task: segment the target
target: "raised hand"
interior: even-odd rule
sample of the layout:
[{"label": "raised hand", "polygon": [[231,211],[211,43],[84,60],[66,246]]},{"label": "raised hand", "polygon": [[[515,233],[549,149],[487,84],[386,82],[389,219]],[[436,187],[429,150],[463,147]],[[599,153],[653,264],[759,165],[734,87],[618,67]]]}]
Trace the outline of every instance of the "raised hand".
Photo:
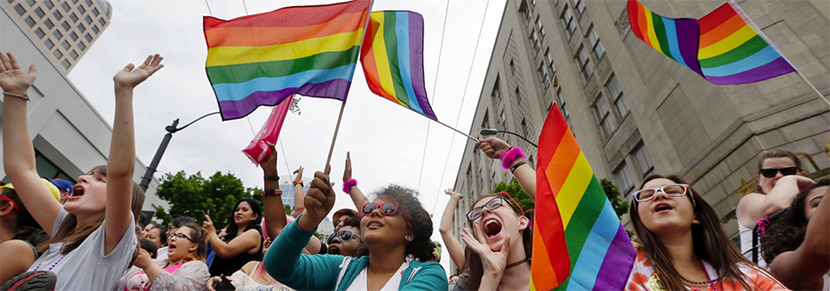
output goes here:
[{"label": "raised hand", "polygon": [[302,180],[302,177],[304,168],[301,165],[300,167],[292,173],[296,174],[296,179],[301,180]]},{"label": "raised hand", "polygon": [[477,146],[491,159],[499,159],[510,147],[510,145],[504,141],[498,138],[494,137],[489,138],[480,140],[477,142]]},{"label": "raised hand", "polygon": [[26,95],[30,86],[32,85],[36,78],[36,69],[34,63],[28,68],[28,73],[24,71],[12,53],[4,54],[0,51],[0,88],[2,88],[4,92],[13,94]]},{"label": "raised hand", "polygon": [[306,216],[316,225],[326,217],[333,207],[336,199],[335,193],[329,180],[329,175],[330,167],[327,166],[326,172],[315,172],[315,177],[312,181],[309,189],[304,198],[304,204],[306,208]]},{"label": "raised hand", "polygon": [[500,279],[505,269],[507,262],[507,257],[509,252],[511,237],[506,235],[500,249],[496,251],[492,250],[490,246],[486,244],[486,240],[483,234],[479,233],[477,237],[473,235],[469,229],[465,228],[461,236],[466,245],[481,257],[485,277],[486,276],[490,276],[495,279]]},{"label": "raised hand", "polygon": [[273,143],[267,142],[266,141],[266,145],[270,148],[270,153],[268,157],[260,163],[260,167],[264,170],[263,171],[266,175],[270,175],[277,176],[277,164],[278,154]]},{"label": "raised hand", "polygon": [[139,249],[139,252],[135,260],[134,265],[142,269],[146,269],[149,266],[154,263],[149,252],[143,249]]},{"label": "raised hand", "polygon": [[206,213],[205,216],[205,220],[202,224],[203,229],[205,229],[206,233],[210,234],[211,233],[216,233],[216,230],[214,224],[211,219]]},{"label": "raised hand", "polygon": [[459,200],[463,199],[464,197],[464,195],[455,191],[454,189],[445,189],[445,194],[449,195],[452,199]]},{"label": "raised hand", "polygon": [[117,88],[134,88],[164,66],[161,62],[164,59],[158,53],[147,57],[143,63],[137,68],[131,63],[126,66],[113,77],[115,83]]},{"label": "raised hand", "polygon": [[345,182],[351,179],[352,179],[352,170],[350,156],[350,152],[347,152],[347,156],[345,164],[344,172],[343,177],[343,182]]}]

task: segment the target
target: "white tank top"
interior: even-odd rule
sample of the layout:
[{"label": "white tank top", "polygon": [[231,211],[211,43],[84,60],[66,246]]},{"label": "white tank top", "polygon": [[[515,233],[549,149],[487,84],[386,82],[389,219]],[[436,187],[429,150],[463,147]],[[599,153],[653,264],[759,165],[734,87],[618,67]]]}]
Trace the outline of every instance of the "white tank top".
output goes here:
[{"label": "white tank top", "polygon": [[[752,249],[755,244],[752,239],[753,237],[753,233],[754,223],[753,228],[749,228],[745,226],[741,221],[736,208],[736,217],[738,217],[738,223],[739,235],[741,246],[741,252],[748,260],[752,261]],[[756,262],[760,267],[768,270],[767,264],[762,255],[760,251],[760,242],[758,242],[759,247],[758,254],[758,262]]]}]

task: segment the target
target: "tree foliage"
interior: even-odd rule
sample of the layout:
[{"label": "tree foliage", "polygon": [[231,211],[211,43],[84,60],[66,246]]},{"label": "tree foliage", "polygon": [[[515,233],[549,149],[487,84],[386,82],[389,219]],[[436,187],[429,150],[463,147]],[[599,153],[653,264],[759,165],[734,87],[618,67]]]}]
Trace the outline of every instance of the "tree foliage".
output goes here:
[{"label": "tree foliage", "polygon": [[[526,211],[535,207],[535,203],[524,190],[515,178],[508,183],[501,182],[494,187],[492,193],[499,192],[506,192],[510,194],[522,208]],[[628,212],[628,203],[621,196],[617,188],[607,179],[601,179],[600,184],[619,218],[622,219],[622,216]]]},{"label": "tree foliage", "polygon": [[623,215],[628,212],[629,208],[628,202],[622,198],[618,189],[610,180],[606,179],[601,179],[600,182],[601,186],[609,200],[617,215],[621,220]]},{"label": "tree foliage", "polygon": [[173,174],[165,174],[156,192],[157,197],[168,202],[170,206],[169,212],[165,212],[162,207],[156,206],[155,217],[167,224],[173,216],[190,216],[200,222],[204,220],[204,214],[208,214],[218,229],[224,227],[232,216],[236,204],[242,197],[250,197],[257,201],[262,201],[262,193],[260,189],[243,187],[242,181],[231,173],[224,174],[219,171],[207,178],[202,177],[201,171],[188,176],[183,170]]}]

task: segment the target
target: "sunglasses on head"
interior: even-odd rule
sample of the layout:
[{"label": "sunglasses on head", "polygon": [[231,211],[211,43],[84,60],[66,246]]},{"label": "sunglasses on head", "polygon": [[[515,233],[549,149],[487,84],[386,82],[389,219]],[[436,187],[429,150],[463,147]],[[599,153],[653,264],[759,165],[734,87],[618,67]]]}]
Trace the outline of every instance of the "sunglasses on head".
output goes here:
[{"label": "sunglasses on head", "polygon": [[[399,203],[393,202],[385,202],[383,203],[367,203],[363,205],[362,209],[364,217],[369,215],[377,209],[380,209],[380,213],[384,215],[395,215],[400,207]],[[411,218],[409,214],[402,210],[404,214],[407,225],[411,228],[412,226],[409,221]]]},{"label": "sunglasses on head", "polygon": [[493,211],[502,206],[502,200],[506,197],[510,198],[516,206],[517,205],[523,215],[526,215],[521,207],[508,193],[504,192],[498,192],[496,197],[492,198],[488,202],[481,206],[474,208],[467,213],[467,217],[469,221],[474,221],[482,216],[482,212],[485,207],[491,211]]},{"label": "sunglasses on head", "polygon": [[767,178],[771,178],[775,177],[778,172],[782,172],[780,173],[785,176],[798,174],[797,173],[799,169],[796,167],[787,167],[783,168],[778,168],[760,169],[760,173],[765,177]]},{"label": "sunglasses on head", "polygon": [[351,240],[353,237],[362,243],[362,241],[359,236],[358,236],[353,232],[350,230],[340,230],[334,234],[329,237],[327,241],[327,244],[331,244],[332,240],[337,237],[339,237],[341,241],[341,242],[345,242]]}]

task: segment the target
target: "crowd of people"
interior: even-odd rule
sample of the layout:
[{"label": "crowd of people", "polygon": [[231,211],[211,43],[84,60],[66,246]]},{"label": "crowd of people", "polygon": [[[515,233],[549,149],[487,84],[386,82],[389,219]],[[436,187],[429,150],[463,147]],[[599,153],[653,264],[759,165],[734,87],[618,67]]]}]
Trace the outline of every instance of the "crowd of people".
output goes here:
[{"label": "crowd of people", "polygon": [[[304,192],[303,167],[295,171],[295,204],[290,215],[285,214],[277,172],[277,155],[273,144],[269,144],[272,153],[260,165],[263,171],[263,200],[240,199],[223,229],[217,230],[208,214],[200,225],[193,217],[175,217],[166,225],[152,222],[140,229],[137,218],[145,195],[132,180],[135,160],[135,149],[132,102],[134,88],[163,67],[161,55],[150,55],[139,67],[130,64],[114,75],[115,112],[108,164],[96,167],[78,178],[78,184],[44,179],[37,174],[34,149],[27,125],[27,93],[37,77],[34,65],[25,70],[11,53],[0,53],[0,86],[3,91],[3,166],[11,183],[0,186],[0,281],[2,290],[232,290],[529,290],[533,240],[533,209],[523,209],[507,192],[479,193],[463,218],[453,218],[458,203],[465,195],[448,188],[445,192],[450,198],[438,227],[447,253],[459,272],[449,277],[440,262],[440,245],[430,240],[433,230],[432,220],[414,190],[392,184],[365,196],[352,176],[351,156],[347,153],[342,188],[357,208],[332,211],[337,195],[328,169],[314,173],[308,189]],[[830,179],[814,181],[807,176],[798,158],[786,150],[766,151],[758,160],[758,191],[743,197],[737,207],[741,246],[739,250],[725,232],[715,211],[681,176],[650,174],[632,194],[629,213],[637,254],[625,290],[730,290],[817,289],[830,290],[830,202],[827,197]],[[500,160],[504,169],[510,171],[531,199],[535,199],[536,174],[520,150],[497,138],[487,138],[476,144],[488,158]],[[314,235],[318,226],[331,213],[335,233],[321,240]],[[467,226],[461,235],[463,244],[450,233],[454,219],[466,219]]]}]

